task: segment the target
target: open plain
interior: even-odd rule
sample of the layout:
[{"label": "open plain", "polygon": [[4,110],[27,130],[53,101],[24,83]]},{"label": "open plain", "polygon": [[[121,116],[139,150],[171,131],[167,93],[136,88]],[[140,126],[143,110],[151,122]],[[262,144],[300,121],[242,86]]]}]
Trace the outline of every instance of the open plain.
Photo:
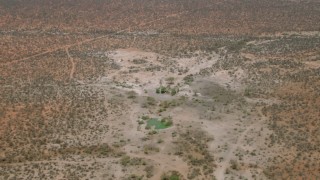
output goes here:
[{"label": "open plain", "polygon": [[201,180],[248,179],[266,180],[271,179],[320,179],[320,4],[317,0],[103,0],[0,0],[0,179],[68,179],[170,180],[193,179]]}]

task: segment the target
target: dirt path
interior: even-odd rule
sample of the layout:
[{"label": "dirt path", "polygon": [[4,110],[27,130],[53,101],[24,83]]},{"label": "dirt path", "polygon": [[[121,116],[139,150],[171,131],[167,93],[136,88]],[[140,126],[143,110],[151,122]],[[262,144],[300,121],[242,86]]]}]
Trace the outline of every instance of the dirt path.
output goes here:
[{"label": "dirt path", "polygon": [[107,158],[101,158],[102,159],[98,159],[87,161],[78,161],[62,160],[49,160],[31,161],[25,162],[9,163],[0,163],[0,166],[18,166],[25,165],[40,164],[49,163],[66,164],[88,164],[96,162],[103,162],[105,161],[103,160]]},{"label": "dirt path", "polygon": [[235,143],[231,144],[227,153],[224,157],[224,160],[219,163],[218,162],[218,166],[215,172],[215,177],[219,180],[224,180],[225,178],[225,173],[227,169],[230,164],[230,162],[234,156],[234,152],[242,145],[241,143],[245,138],[249,131],[253,129],[260,124],[263,120],[258,120],[258,121],[247,127],[246,128],[238,137]]},{"label": "dirt path", "polygon": [[[1,63],[0,65],[9,65],[13,64],[17,62],[28,60],[33,58],[48,54],[55,52],[59,50],[67,49],[72,47],[81,45],[86,43],[91,42],[108,37],[110,34],[109,35],[105,35],[93,38],[85,39],[85,40],[74,43],[67,45],[62,46],[49,50],[30,56],[19,59],[4,63]],[[184,11],[177,13],[173,13],[163,17],[154,20],[148,21],[150,22],[141,23],[135,26],[131,26],[122,30],[120,30],[114,33],[115,34],[121,33],[129,30],[136,27],[140,27],[166,19],[171,17],[175,17],[189,12],[191,11]]]},{"label": "dirt path", "polygon": [[65,50],[71,63],[70,78],[71,79],[73,79],[73,77],[75,70],[75,64],[74,60],[71,56],[69,52],[68,48],[65,48]]},{"label": "dirt path", "polygon": [[[2,63],[0,65],[9,65],[13,64],[17,62],[28,60],[32,58],[39,57],[39,56],[49,54],[55,52],[59,50],[63,50],[63,49],[81,45],[86,43],[91,42],[108,37],[110,34],[106,35],[103,35],[98,37],[85,39],[86,40],[76,42],[71,44],[62,46],[49,50],[26,57],[11,61],[10,62]],[[113,35],[115,34],[122,33],[126,31],[131,31],[132,28],[136,28],[145,26],[168,18],[177,17],[181,15],[186,14],[192,12],[200,11],[204,9],[210,8],[211,7],[215,5],[213,5],[211,6],[201,7],[201,8],[190,10],[174,13],[146,22],[143,22],[138,24],[134,26],[131,26],[122,30],[116,31],[118,32],[113,33]]]},{"label": "dirt path", "polygon": [[75,46],[82,45],[82,44],[98,40],[98,39],[102,39],[108,36],[109,35],[104,35],[94,38],[90,38],[82,41],[67,45],[58,47],[53,49],[42,52],[34,55],[19,59],[4,63],[1,63],[0,65],[9,65],[13,64],[17,62],[24,61],[37,57],[48,54],[55,52],[59,50],[64,50],[62,49],[70,48]]}]

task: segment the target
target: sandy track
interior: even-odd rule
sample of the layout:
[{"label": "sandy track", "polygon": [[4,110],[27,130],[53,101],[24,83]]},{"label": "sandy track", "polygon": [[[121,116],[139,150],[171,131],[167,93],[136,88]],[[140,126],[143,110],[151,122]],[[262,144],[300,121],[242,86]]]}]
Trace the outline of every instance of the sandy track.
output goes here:
[{"label": "sandy track", "polygon": [[24,165],[41,164],[49,163],[66,164],[88,164],[98,162],[102,163],[106,161],[106,159],[111,159],[108,157],[106,158],[97,158],[93,160],[88,160],[84,161],[78,160],[80,161],[73,160],[75,161],[67,160],[49,160],[31,161],[26,162],[8,163],[1,163],[0,166],[20,166]]},{"label": "sandy track", "polygon": [[[114,33],[93,38],[85,39],[85,40],[70,44],[62,46],[49,50],[43,52],[30,56],[19,59],[4,63],[1,63],[0,65],[10,65],[21,61],[25,61],[33,58],[48,54],[55,52],[59,50],[67,49],[72,47],[81,45],[87,43],[91,42],[108,37],[108,36],[120,33],[122,33],[129,30],[129,31],[133,28],[143,27],[143,26],[163,20],[172,17],[176,17],[190,12],[192,11],[184,11],[177,13],[173,13],[163,17],[153,20],[143,23],[138,24],[135,26],[131,26],[122,30],[120,30]],[[201,10],[201,8],[198,9]]]},{"label": "sandy track", "polygon": [[71,56],[69,52],[68,48],[65,48],[65,50],[71,63],[70,78],[71,79],[73,79],[73,77],[75,70],[75,64],[74,60]]},{"label": "sandy track", "polygon": [[42,52],[34,55],[19,59],[4,63],[1,63],[1,65],[10,65],[21,61],[25,61],[33,58],[48,54],[55,52],[59,50],[66,49],[76,46],[81,45],[85,43],[91,42],[100,39],[107,37],[109,35],[105,35],[101,36],[94,38],[87,39],[83,41],[82,41],[67,45],[58,47],[53,49]]},{"label": "sandy track", "polygon": [[225,178],[225,173],[227,169],[230,164],[231,159],[232,160],[234,152],[240,147],[242,146],[241,142],[242,143],[249,131],[250,131],[260,125],[260,122],[261,124],[263,120],[258,120],[258,121],[247,127],[246,128],[237,138],[235,143],[231,144],[231,146],[228,151],[228,152],[225,157],[224,155],[224,160],[219,163],[218,162],[218,166],[215,172],[215,177],[219,180],[224,180]]},{"label": "sandy track", "polygon": [[208,6],[196,9],[184,11],[179,12],[170,14],[163,17],[146,22],[144,22],[137,24],[138,25],[128,27],[111,34],[99,36],[99,37],[85,39],[85,40],[62,46],[49,50],[39,53],[26,57],[11,61],[10,62],[2,63],[0,65],[10,65],[14,63],[31,59],[37,57],[55,52],[59,50],[67,49],[72,47],[81,45],[87,43],[91,42],[108,37],[108,36],[113,35],[120,33],[126,32],[127,31],[131,31],[132,28],[136,28],[145,26],[168,18],[177,17],[181,15],[191,13],[189,12],[194,12],[209,8],[213,6],[215,5],[212,5],[212,6]]}]

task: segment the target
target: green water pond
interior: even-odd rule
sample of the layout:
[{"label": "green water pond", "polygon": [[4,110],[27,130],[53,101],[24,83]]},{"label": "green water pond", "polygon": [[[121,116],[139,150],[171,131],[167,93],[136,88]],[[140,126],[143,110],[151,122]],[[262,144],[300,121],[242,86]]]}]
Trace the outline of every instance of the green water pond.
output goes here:
[{"label": "green water pond", "polygon": [[158,119],[152,118],[153,119],[149,119],[147,122],[147,126],[151,127],[154,126],[156,130],[157,129],[165,129],[171,126],[171,123],[169,126],[166,122],[162,122]]}]

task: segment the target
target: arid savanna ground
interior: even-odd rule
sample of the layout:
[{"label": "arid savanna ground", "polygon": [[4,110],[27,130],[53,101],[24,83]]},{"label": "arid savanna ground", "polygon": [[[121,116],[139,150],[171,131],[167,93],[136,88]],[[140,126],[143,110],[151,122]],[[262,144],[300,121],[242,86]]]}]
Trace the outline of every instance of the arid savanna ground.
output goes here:
[{"label": "arid savanna ground", "polygon": [[0,179],[95,179],[126,180],[132,179],[176,180],[183,179],[216,180],[233,179],[320,179],[320,3],[316,0],[133,0],[55,0],[0,0]]}]

